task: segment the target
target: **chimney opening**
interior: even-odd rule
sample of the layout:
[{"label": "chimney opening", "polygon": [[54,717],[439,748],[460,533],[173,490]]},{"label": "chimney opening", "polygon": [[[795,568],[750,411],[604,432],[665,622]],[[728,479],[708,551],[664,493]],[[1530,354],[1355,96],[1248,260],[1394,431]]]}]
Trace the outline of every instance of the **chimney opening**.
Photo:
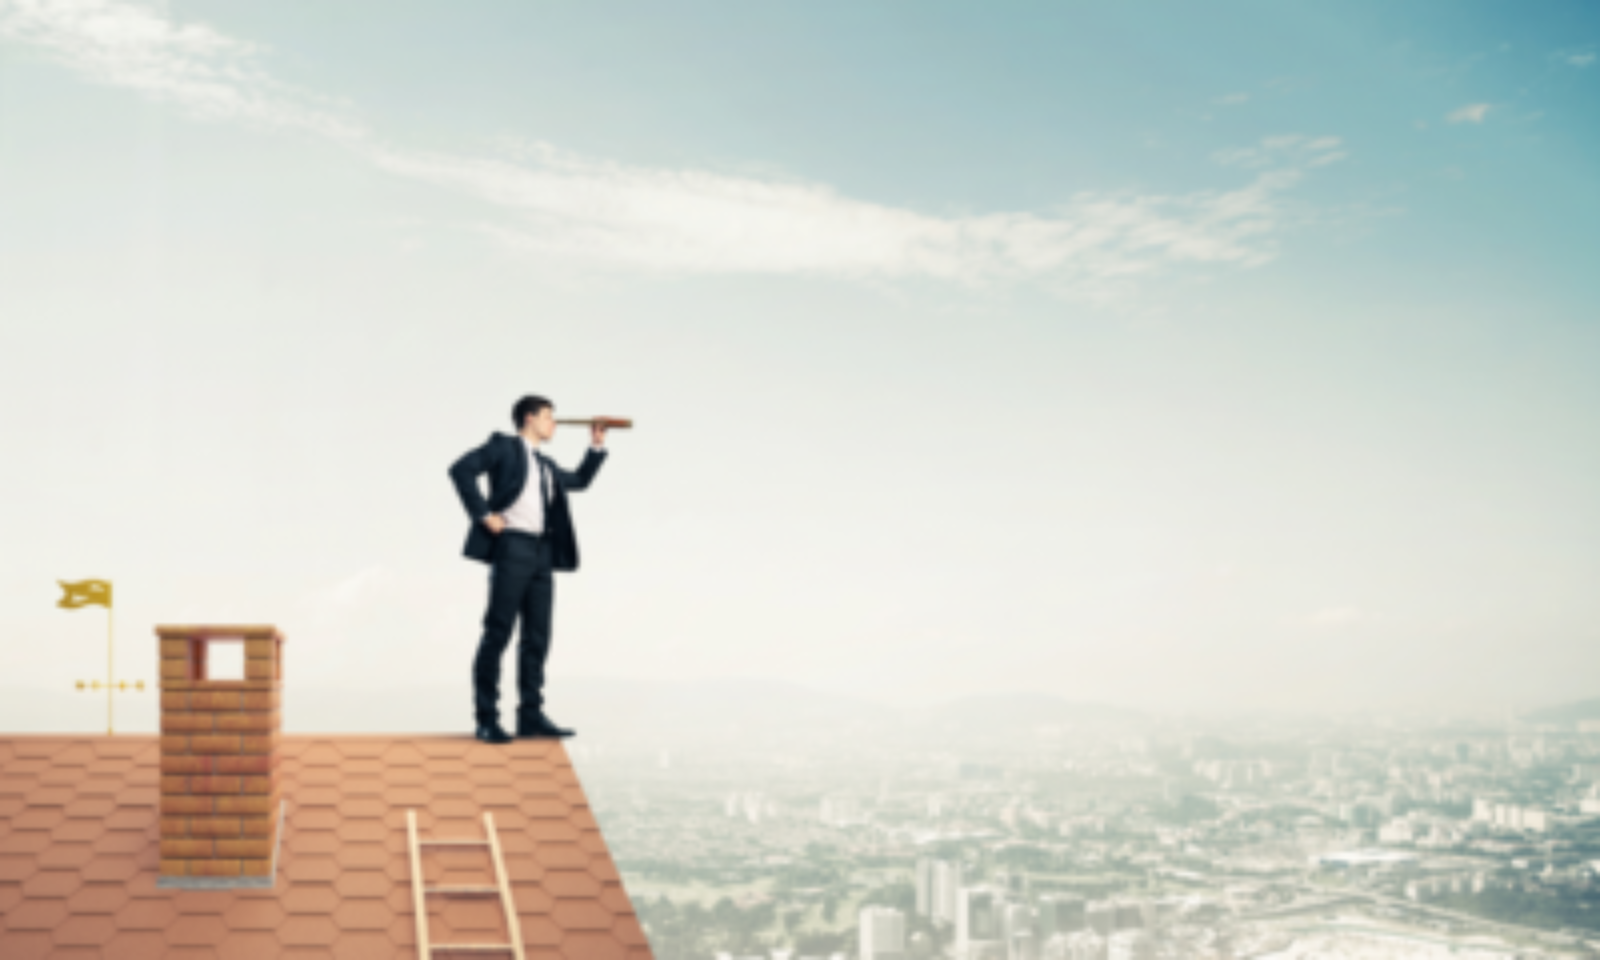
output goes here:
[{"label": "chimney opening", "polygon": [[200,660],[203,666],[202,675],[196,678],[202,680],[229,681],[241,681],[246,679],[245,670],[245,645],[242,639],[236,639],[204,641],[203,646],[210,649]]}]

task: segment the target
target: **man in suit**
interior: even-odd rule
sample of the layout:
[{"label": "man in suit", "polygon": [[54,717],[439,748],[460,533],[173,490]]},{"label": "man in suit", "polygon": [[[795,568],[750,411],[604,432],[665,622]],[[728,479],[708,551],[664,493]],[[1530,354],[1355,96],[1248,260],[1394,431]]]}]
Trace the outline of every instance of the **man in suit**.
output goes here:
[{"label": "man in suit", "polygon": [[[541,453],[540,446],[552,438],[556,428],[553,403],[543,397],[527,396],[517,402],[512,413],[517,435],[493,433],[485,444],[464,455],[450,467],[450,476],[472,521],[463,555],[490,564],[489,598],[473,672],[477,740],[501,744],[513,740],[500,725],[498,708],[500,665],[515,619],[521,618],[517,665],[519,702],[516,728],[518,737],[565,737],[575,732],[555,725],[543,712],[544,666],[550,650],[554,572],[577,570],[578,552],[566,494],[587,488],[606,458],[604,424],[592,425],[592,444],[576,472],[564,471]],[[489,496],[486,502],[479,488],[478,477],[489,475]]]}]

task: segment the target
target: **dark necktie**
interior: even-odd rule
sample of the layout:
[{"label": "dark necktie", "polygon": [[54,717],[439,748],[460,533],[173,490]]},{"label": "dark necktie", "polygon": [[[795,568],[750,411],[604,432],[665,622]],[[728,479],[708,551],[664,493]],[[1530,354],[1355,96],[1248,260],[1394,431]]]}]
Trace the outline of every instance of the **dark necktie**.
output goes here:
[{"label": "dark necktie", "polygon": [[543,532],[547,534],[550,532],[550,497],[545,462],[542,455],[535,451],[535,466],[538,472],[542,509]]}]

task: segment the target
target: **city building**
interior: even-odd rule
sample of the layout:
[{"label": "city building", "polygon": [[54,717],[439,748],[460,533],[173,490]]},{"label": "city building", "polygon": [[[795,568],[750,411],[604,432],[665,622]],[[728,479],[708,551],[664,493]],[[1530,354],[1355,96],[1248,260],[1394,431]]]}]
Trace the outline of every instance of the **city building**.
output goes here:
[{"label": "city building", "polygon": [[1091,901],[1086,904],[1085,911],[1085,921],[1088,928],[1103,936],[1108,935],[1117,929],[1117,908],[1114,903],[1107,901]]},{"label": "city building", "polygon": [[1037,960],[1035,934],[1036,911],[1025,903],[1017,902],[1007,902],[1000,909],[1001,934],[1006,947],[1007,960]]},{"label": "city building", "polygon": [[940,860],[934,860],[932,868],[931,906],[935,922],[945,925],[956,925],[959,909],[959,893],[963,885],[963,871],[960,863]]},{"label": "city building", "polygon": [[964,887],[959,890],[956,915],[956,944],[958,955],[965,956],[982,951],[983,945],[990,944],[998,947],[1001,943],[1002,927],[1000,916],[1003,902],[994,889],[981,886],[977,887]]},{"label": "city building", "polygon": [[918,916],[930,917],[933,913],[934,859],[920,856],[917,861],[914,881],[915,887],[915,911]]},{"label": "city building", "polygon": [[905,915],[899,910],[887,907],[868,906],[859,913],[859,960],[903,960],[905,953]]},{"label": "city building", "polygon": [[1086,921],[1085,916],[1085,900],[1081,897],[1063,894],[1043,894],[1038,900],[1038,928],[1041,939],[1046,940],[1057,934],[1071,933],[1084,929]]}]

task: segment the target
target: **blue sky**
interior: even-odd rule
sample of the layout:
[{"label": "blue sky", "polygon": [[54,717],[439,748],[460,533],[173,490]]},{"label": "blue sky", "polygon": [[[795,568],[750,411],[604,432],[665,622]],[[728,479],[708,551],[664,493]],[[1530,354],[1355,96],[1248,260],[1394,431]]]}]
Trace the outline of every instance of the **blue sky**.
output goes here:
[{"label": "blue sky", "polygon": [[[1594,695],[1600,561],[1596,240],[1600,17],[1592,4],[1090,4],[748,5],[60,3],[0,0],[0,418],[10,448],[0,538],[0,671],[12,681],[60,688],[101,655],[92,615],[54,610],[55,578],[114,578],[128,674],[149,668],[155,622],[279,622],[307,680],[383,684],[467,673],[483,601],[483,569],[458,557],[466,523],[443,468],[496,429],[523,392],[554,396],[561,414],[613,413],[638,419],[576,511],[585,568],[559,585],[553,676],[772,677],[897,701],[1026,688],[1154,708],[1492,709]],[[569,433],[552,450],[571,465],[584,444]]]}]

